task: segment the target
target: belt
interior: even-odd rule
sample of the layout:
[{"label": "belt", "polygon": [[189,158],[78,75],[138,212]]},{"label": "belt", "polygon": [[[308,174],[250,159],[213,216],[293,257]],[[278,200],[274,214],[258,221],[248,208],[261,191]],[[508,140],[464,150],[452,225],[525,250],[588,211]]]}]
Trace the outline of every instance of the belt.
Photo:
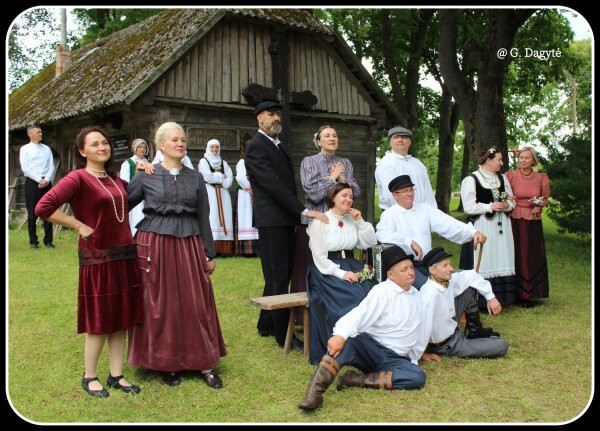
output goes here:
[{"label": "belt", "polygon": [[117,260],[131,260],[137,258],[137,248],[136,244],[131,244],[109,249],[79,249],[78,252],[80,266],[99,264]]},{"label": "belt", "polygon": [[354,256],[354,250],[341,250],[337,251],[332,251],[328,252],[328,258],[331,259],[352,259]]},{"label": "belt", "polygon": [[428,343],[429,345],[435,348],[439,348],[445,345],[449,340],[452,336],[451,336],[439,343]]}]

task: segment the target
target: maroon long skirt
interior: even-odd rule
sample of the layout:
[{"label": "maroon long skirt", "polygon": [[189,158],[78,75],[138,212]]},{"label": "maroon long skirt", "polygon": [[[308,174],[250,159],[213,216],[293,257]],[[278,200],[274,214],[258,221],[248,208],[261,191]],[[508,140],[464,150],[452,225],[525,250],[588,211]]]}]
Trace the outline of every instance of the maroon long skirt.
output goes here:
[{"label": "maroon long skirt", "polygon": [[545,298],[549,298],[549,290],[548,271],[544,237],[542,224],[541,220],[511,219],[515,248],[515,270],[517,278],[517,297],[524,300]]},{"label": "maroon long skirt", "polygon": [[138,245],[138,262],[142,270],[144,313],[143,323],[133,326],[130,332],[128,359],[130,365],[154,370],[172,372],[183,370],[197,370],[214,368],[226,353],[217,313],[211,282],[208,274],[203,245],[199,236],[181,238],[148,232],[138,231],[136,237]]}]

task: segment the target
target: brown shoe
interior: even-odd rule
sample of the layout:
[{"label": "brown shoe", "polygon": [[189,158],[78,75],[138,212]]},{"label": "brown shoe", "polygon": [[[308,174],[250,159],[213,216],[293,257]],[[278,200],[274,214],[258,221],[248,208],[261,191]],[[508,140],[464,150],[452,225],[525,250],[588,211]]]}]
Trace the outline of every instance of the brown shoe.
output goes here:
[{"label": "brown shoe", "polygon": [[304,398],[301,402],[298,407],[304,410],[313,410],[322,406],[323,402],[323,397],[322,395],[331,384],[335,378],[341,366],[330,355],[324,355],[314,373],[310,381]]},{"label": "brown shoe", "polygon": [[385,389],[392,390],[392,380],[393,372],[391,371],[368,373],[370,374],[358,373],[353,371],[349,371],[338,377],[336,389],[340,390],[351,387],[355,387],[379,389]]}]

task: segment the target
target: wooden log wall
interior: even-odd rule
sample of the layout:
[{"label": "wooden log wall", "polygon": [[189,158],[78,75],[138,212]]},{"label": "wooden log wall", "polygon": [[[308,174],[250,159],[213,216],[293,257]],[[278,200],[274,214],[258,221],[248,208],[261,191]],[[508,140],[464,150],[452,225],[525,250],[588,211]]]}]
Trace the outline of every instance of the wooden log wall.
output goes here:
[{"label": "wooden log wall", "polygon": [[[220,22],[154,85],[154,95],[205,102],[247,104],[241,90],[253,82],[268,88],[273,88],[272,65],[269,49],[272,29],[268,26],[232,20]],[[319,99],[314,110],[350,115],[371,116],[369,96],[334,52],[313,34],[296,32],[289,32],[289,54],[288,77],[290,91],[310,91]]]}]

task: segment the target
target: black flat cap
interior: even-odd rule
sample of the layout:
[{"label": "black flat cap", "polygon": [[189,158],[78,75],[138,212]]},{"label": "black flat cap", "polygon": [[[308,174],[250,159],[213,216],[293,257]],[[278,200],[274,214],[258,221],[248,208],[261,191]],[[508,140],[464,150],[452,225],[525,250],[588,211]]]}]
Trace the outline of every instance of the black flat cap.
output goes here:
[{"label": "black flat cap", "polygon": [[282,107],[280,103],[279,102],[271,101],[263,101],[256,106],[254,110],[254,115],[257,115],[266,110],[275,111],[281,111]]},{"label": "black flat cap", "polygon": [[402,248],[396,245],[395,245],[386,249],[382,252],[382,281],[385,281],[387,278],[387,272],[392,266],[401,261],[407,259],[414,260],[413,254],[406,254]]},{"label": "black flat cap", "polygon": [[441,247],[437,247],[432,249],[423,257],[422,262],[425,268],[429,268],[429,266],[433,265],[440,261],[444,259],[452,256],[452,254],[446,251]]},{"label": "black flat cap", "polygon": [[395,191],[404,188],[414,186],[409,175],[401,175],[391,180],[388,186],[389,191],[393,193]]}]

